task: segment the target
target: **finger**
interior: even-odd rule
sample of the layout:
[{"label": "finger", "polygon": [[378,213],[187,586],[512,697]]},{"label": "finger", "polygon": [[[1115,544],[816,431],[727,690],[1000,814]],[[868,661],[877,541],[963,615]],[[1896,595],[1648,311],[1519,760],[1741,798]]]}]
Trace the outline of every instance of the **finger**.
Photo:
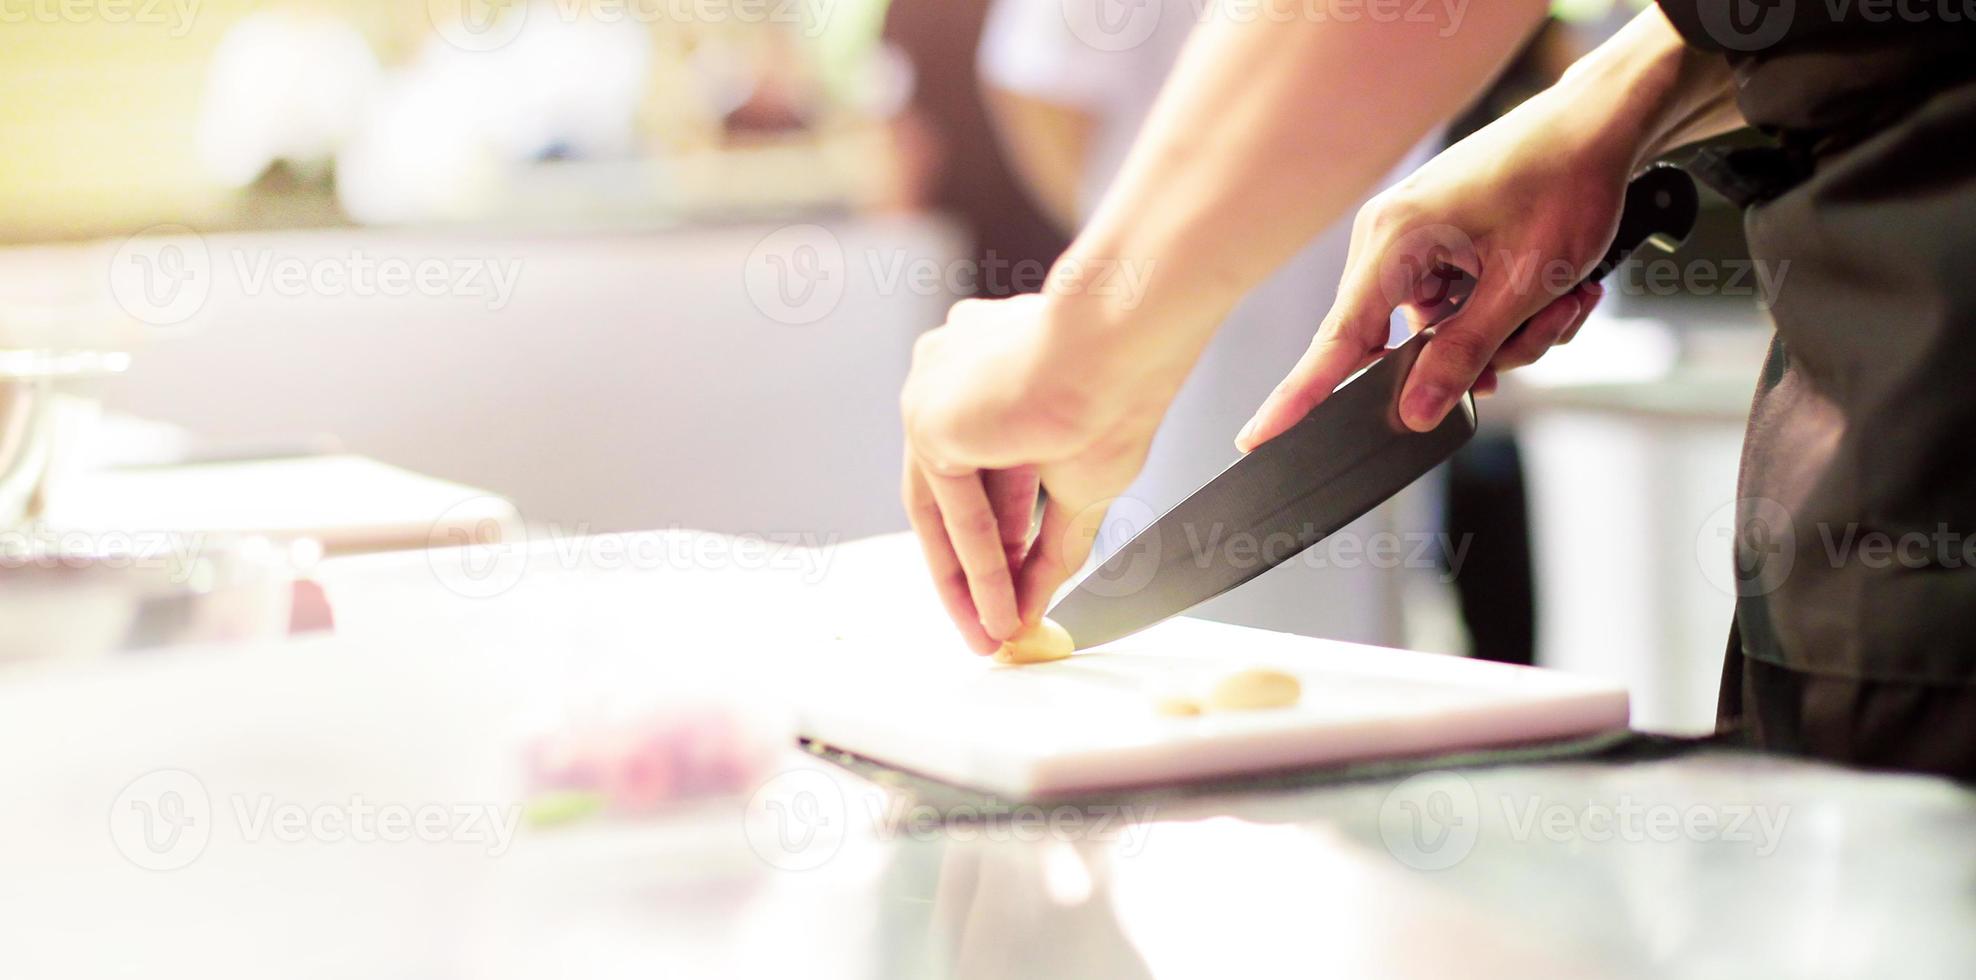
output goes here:
[{"label": "finger", "polygon": [[1332,393],[1346,379],[1385,352],[1393,306],[1382,301],[1378,290],[1361,283],[1344,292],[1303,355],[1282,382],[1273,390],[1235,439],[1237,448],[1246,454],[1294,425]]},{"label": "finger", "polygon": [[1581,302],[1574,292],[1554,300],[1512,333],[1490,361],[1490,366],[1499,371],[1509,370],[1536,362],[1555,345],[1572,323],[1577,320],[1581,309]]},{"label": "finger", "polygon": [[1019,568],[1027,552],[1034,521],[1039,488],[1039,478],[1035,467],[1023,467],[1015,469],[994,471],[985,474],[984,480],[991,506],[995,513],[1007,566],[1010,570]]},{"label": "finger", "polygon": [[1089,558],[1104,516],[1104,507],[1091,505],[1075,506],[1053,496],[1047,500],[1036,540],[1019,572],[1017,586],[1022,618],[1025,623],[1034,623],[1041,619],[1058,590]]},{"label": "finger", "polygon": [[1074,464],[1045,467],[1039,472],[1048,497],[1039,531],[1017,576],[1017,596],[1024,623],[1039,622],[1059,588],[1083,567],[1091,554],[1107,514],[1143,467],[1148,446],[1142,439],[1124,438],[1090,447]]},{"label": "finger", "polygon": [[1495,393],[1499,386],[1499,378],[1496,370],[1493,366],[1484,369],[1471,389],[1473,393],[1479,396],[1486,396]]},{"label": "finger", "polygon": [[983,628],[971,595],[965,573],[947,536],[939,507],[917,462],[909,455],[906,461],[902,494],[909,521],[921,546],[921,550],[943,606],[970,648],[980,654],[992,653],[1000,645]]},{"label": "finger", "polygon": [[1437,325],[1410,372],[1401,397],[1401,418],[1414,431],[1425,432],[1436,428],[1463,393],[1471,389],[1511,332],[1550,302],[1544,293],[1529,294],[1483,282],[1455,316]]},{"label": "finger", "polygon": [[981,474],[949,475],[926,473],[926,479],[939,510],[946,535],[961,566],[982,628],[997,641],[1005,640],[1019,629],[1013,577],[1002,543],[1001,529]]},{"label": "finger", "polygon": [[1581,309],[1577,318],[1558,341],[1559,345],[1569,344],[1576,336],[1604,295],[1605,290],[1602,284],[1589,282],[1580,284],[1575,291],[1581,300]]}]

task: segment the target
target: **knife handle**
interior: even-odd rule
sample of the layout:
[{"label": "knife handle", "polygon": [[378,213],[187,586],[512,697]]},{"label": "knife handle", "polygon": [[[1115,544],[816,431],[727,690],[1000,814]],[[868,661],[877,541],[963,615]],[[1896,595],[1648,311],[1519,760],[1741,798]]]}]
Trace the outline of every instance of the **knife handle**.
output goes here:
[{"label": "knife handle", "polygon": [[[1663,163],[1654,165],[1635,177],[1627,186],[1615,237],[1600,260],[1579,284],[1597,283],[1640,247],[1649,243],[1664,251],[1673,251],[1691,232],[1699,214],[1699,196],[1693,180],[1677,166]],[[1467,272],[1451,266],[1441,266],[1431,274],[1443,281],[1435,293],[1440,299],[1428,322],[1436,322],[1459,311],[1460,303],[1471,294],[1476,282]]]},{"label": "knife handle", "polygon": [[1597,283],[1641,245],[1652,244],[1663,251],[1673,252],[1692,231],[1699,213],[1699,196],[1693,180],[1677,166],[1662,163],[1652,166],[1631,181],[1626,190],[1618,227],[1613,241],[1600,261],[1581,283]]}]

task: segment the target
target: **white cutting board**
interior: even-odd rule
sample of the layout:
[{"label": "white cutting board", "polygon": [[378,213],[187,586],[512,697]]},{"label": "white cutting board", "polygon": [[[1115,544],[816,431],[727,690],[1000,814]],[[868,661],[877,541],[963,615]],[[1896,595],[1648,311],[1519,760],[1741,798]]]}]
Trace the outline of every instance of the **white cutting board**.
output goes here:
[{"label": "white cutting board", "polygon": [[[898,636],[842,636],[810,661],[828,668],[815,672],[795,695],[802,732],[813,739],[896,767],[967,787],[1022,798],[1044,798],[1119,787],[1175,783],[1300,767],[1409,756],[1589,734],[1621,728],[1628,723],[1628,694],[1611,683],[1559,672],[1323,640],[1181,617],[1104,647],[1047,665],[1009,666]],[[1184,717],[1161,716],[1153,707],[1163,694],[1204,691],[1219,676],[1254,666],[1293,672],[1303,685],[1302,702],[1293,708]]]}]

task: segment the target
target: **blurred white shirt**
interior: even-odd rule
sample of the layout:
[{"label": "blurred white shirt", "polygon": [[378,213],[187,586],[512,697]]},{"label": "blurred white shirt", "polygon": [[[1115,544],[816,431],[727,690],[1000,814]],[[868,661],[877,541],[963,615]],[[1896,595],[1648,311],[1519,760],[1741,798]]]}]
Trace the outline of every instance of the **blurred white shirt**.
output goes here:
[{"label": "blurred white shirt", "polygon": [[[1086,112],[1096,121],[1079,197],[1080,216],[1087,219],[1121,165],[1185,41],[1207,5],[1194,0],[997,0],[986,22],[979,59],[981,79],[990,87]],[[1240,427],[1301,355],[1333,301],[1347,252],[1350,214],[1326,230],[1248,296],[1229,317],[1176,398],[1155,440],[1145,468],[1126,496],[1145,505],[1136,510],[1157,514],[1182,500],[1238,457],[1232,442]],[[1406,643],[1403,600],[1408,581],[1434,582],[1441,572],[1413,561],[1415,536],[1440,532],[1438,496],[1430,477],[1285,565],[1193,611],[1206,618],[1335,639],[1394,646]],[[1400,535],[1399,567],[1377,567],[1364,547],[1381,535]],[[1109,521],[1097,547],[1102,556],[1139,528],[1131,520]],[[1386,180],[1402,177],[1430,157],[1437,133],[1412,151]],[[1427,548],[1419,554],[1438,557],[1440,548]]]}]

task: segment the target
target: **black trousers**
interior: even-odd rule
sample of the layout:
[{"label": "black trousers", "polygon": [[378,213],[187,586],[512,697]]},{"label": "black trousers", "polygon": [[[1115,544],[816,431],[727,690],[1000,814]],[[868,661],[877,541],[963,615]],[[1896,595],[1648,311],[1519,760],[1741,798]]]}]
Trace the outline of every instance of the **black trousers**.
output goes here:
[{"label": "black trousers", "polygon": [[1976,687],[1871,681],[1798,671],[1744,656],[1739,631],[1732,627],[1719,693],[1718,720],[1721,731],[1755,747],[1870,768],[1928,772],[1976,784]]}]

